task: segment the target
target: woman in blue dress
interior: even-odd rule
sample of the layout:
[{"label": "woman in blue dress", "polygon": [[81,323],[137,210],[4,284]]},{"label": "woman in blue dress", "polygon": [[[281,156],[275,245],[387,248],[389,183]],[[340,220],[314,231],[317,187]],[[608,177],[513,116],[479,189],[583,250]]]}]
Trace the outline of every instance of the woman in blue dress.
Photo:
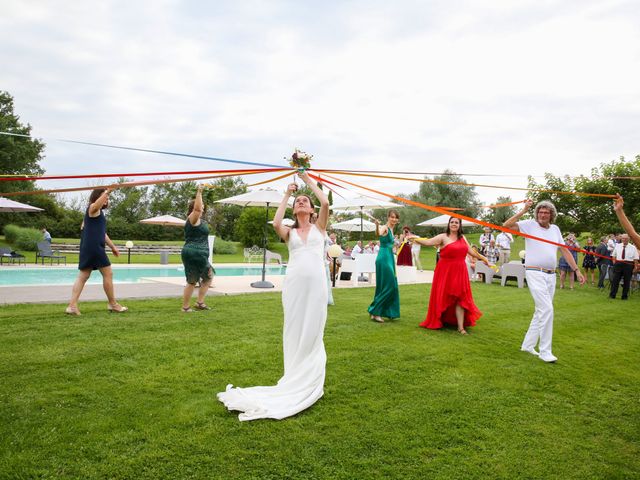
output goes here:
[{"label": "woman in blue dress", "polygon": [[77,305],[84,286],[94,270],[99,270],[103,278],[103,287],[108,299],[108,311],[114,313],[123,313],[129,309],[121,305],[115,300],[111,264],[105,252],[105,244],[109,246],[114,256],[119,257],[119,251],[106,233],[106,219],[103,210],[108,208],[110,189],[100,188],[92,191],[82,224],[79,260],[79,274],[73,286],[71,299],[64,313],[71,315],[81,315]]},{"label": "woman in blue dress", "polygon": [[[560,271],[560,288],[563,289],[565,288],[565,280],[568,275],[569,281],[570,289],[573,290],[574,288],[575,275],[571,267],[563,256],[560,256],[558,267]],[[572,248],[580,248],[576,240],[574,235],[571,233],[567,235],[565,241],[565,245]],[[572,256],[577,265],[578,259],[578,253],[574,250],[570,250]]]}]

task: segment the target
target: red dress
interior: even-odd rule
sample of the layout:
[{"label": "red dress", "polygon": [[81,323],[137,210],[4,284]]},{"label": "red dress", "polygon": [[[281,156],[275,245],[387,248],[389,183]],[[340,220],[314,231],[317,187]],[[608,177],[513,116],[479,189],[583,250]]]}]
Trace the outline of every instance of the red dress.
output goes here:
[{"label": "red dress", "polygon": [[407,242],[403,242],[399,251],[397,258],[397,266],[413,266],[412,260],[411,245]]},{"label": "red dress", "polygon": [[465,261],[468,250],[468,244],[462,237],[440,250],[440,259],[436,266],[430,296],[426,319],[419,326],[431,329],[439,329],[446,323],[457,327],[457,322],[455,314],[455,305],[460,304],[464,309],[464,326],[474,326],[477,320],[482,314],[474,303],[471,290],[468,271]]}]

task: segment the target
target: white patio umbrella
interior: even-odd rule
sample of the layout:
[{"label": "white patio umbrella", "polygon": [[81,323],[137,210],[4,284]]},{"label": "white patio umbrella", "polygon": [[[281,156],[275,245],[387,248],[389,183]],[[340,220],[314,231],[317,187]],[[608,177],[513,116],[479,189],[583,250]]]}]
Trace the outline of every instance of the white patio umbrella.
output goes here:
[{"label": "white patio umbrella", "polygon": [[[265,280],[266,268],[267,233],[268,211],[270,206],[279,205],[285,195],[283,193],[273,189],[268,188],[266,189],[256,190],[224,199],[219,200],[215,203],[220,203],[238,205],[245,207],[253,206],[256,207],[266,207],[263,241],[264,250],[263,255],[263,260],[262,277],[261,281],[250,283],[253,288],[271,288],[275,287],[272,283]],[[290,198],[288,204],[291,205],[294,199]]]},{"label": "white patio umbrella", "polygon": [[177,217],[170,215],[162,215],[158,216],[149,218],[141,220],[140,223],[147,224],[166,226],[174,226],[183,227],[186,221]]},{"label": "white patio umbrella", "polygon": [[367,220],[363,220],[359,218],[354,218],[349,220],[332,224],[330,226],[331,229],[347,231],[351,232],[363,230],[368,232],[375,231],[375,224]]},{"label": "white patio umbrella", "polygon": [[[360,213],[360,221],[361,225],[360,232],[360,239],[362,239],[362,235],[365,230],[364,228],[363,211],[367,210],[385,208],[383,209],[396,208],[400,208],[404,205],[374,199],[361,195],[357,197],[348,199],[337,199],[331,208],[335,211],[346,210],[359,209]],[[365,231],[372,231],[376,228],[374,224],[374,229]],[[333,227],[335,228],[335,223]]]},{"label": "white patio umbrella", "polygon": [[[440,216],[427,220],[417,224],[417,226],[442,227],[447,227],[448,223],[451,216],[449,215],[440,215]],[[461,224],[463,227],[468,226],[470,227],[478,225],[465,219],[461,220]]]},{"label": "white patio umbrella", "polygon": [[30,212],[43,211],[43,209],[11,200],[0,196],[0,212]]}]

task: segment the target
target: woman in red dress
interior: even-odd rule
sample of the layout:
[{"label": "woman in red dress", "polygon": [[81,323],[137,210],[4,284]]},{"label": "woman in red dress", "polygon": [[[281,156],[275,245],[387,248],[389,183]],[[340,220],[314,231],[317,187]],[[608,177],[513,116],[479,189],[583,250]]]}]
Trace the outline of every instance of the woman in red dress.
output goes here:
[{"label": "woman in red dress", "polygon": [[482,314],[476,306],[473,300],[465,258],[468,254],[489,265],[488,260],[476,251],[472,249],[463,234],[459,218],[450,217],[445,233],[440,234],[430,239],[419,239],[413,236],[410,240],[426,246],[440,246],[440,260],[437,264],[434,275],[426,319],[420,324],[421,328],[438,329],[445,324],[456,326],[460,334],[467,335],[465,327],[474,326],[477,320]]},{"label": "woman in red dress", "polygon": [[408,239],[411,235],[409,227],[405,226],[402,231],[399,238],[401,244],[398,251],[397,258],[397,266],[413,266],[411,250],[411,246]]}]

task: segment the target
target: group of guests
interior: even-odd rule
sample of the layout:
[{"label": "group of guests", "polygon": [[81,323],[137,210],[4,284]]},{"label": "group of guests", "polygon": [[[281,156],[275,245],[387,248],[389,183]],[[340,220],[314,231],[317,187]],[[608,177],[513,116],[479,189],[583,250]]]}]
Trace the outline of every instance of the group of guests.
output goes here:
[{"label": "group of guests", "polygon": [[[556,260],[558,247],[561,253],[561,289],[567,272],[576,277],[581,284],[585,284],[585,277],[578,267],[575,236],[570,233],[565,239],[554,222],[558,213],[551,202],[545,201],[537,203],[531,220],[520,219],[533,206],[532,201],[528,200],[523,208],[502,225],[506,228],[521,232],[536,238],[525,237],[526,250],[525,267],[527,283],[535,304],[535,312],[521,346],[522,350],[538,357],[545,362],[554,362],[558,359],[552,354],[553,302],[556,286]],[[484,253],[490,254],[491,259],[469,244],[463,234],[462,227],[459,219],[451,217],[445,232],[430,239],[424,239],[405,233],[406,241],[440,248],[440,259],[436,266],[429,301],[427,316],[419,326],[436,329],[448,324],[456,326],[460,334],[467,335],[466,327],[473,326],[481,315],[473,300],[465,258],[471,257],[490,266],[497,255],[491,253],[496,239],[487,227],[480,240]],[[640,245],[640,239],[624,214],[622,197],[617,197],[613,208],[627,233],[620,236],[621,242],[615,246],[611,254],[614,265],[611,277],[611,298],[615,298],[621,279],[623,283],[622,299],[628,298],[629,281],[634,270],[638,268],[638,250],[628,242],[631,237]],[[377,322],[384,322],[383,317],[399,318],[399,300],[397,281],[393,275],[393,264],[392,253],[389,245],[389,252],[376,261],[377,280],[375,297],[368,310],[371,319]],[[397,211],[389,211],[388,223],[379,229],[382,242],[390,245],[389,233],[399,221]],[[583,268],[594,266],[596,249],[589,238]],[[505,250],[511,245],[506,232],[500,240]],[[505,255],[503,259],[507,261],[509,257]]]},{"label": "group of guests", "polygon": [[[556,258],[558,246],[565,243],[560,231],[554,223],[557,214],[554,204],[544,201],[536,205],[532,220],[520,220],[532,206],[530,199],[522,209],[504,223],[504,227],[530,235],[544,241],[526,238],[526,256],[525,265],[527,282],[536,307],[535,312],[521,346],[522,350],[538,357],[545,362],[554,362],[558,359],[552,354],[553,305],[556,283]],[[473,301],[465,258],[471,256],[489,266],[491,261],[479,251],[471,246],[464,236],[460,220],[451,216],[445,232],[429,239],[407,236],[408,241],[440,248],[440,259],[435,269],[426,318],[419,326],[436,330],[446,324],[455,325],[461,334],[467,335],[466,327],[474,326],[481,313]],[[382,317],[396,318],[399,314],[399,296],[397,292],[397,281],[392,275],[393,259],[386,258],[393,253],[388,254],[376,261],[376,273],[382,275],[377,281],[375,298],[368,310],[372,320],[382,322]],[[561,254],[571,271],[575,272],[581,284],[585,280],[569,248],[561,247]],[[391,211],[386,225],[380,229],[381,244],[399,220],[396,211]],[[484,248],[487,253],[495,240],[487,228],[480,241]]]},{"label": "group of guests", "polygon": [[[295,222],[290,228],[282,224],[288,200],[298,190],[295,183],[290,184],[274,218],[274,229],[289,248],[289,261],[282,292],[284,319],[283,335],[284,373],[276,385],[239,388],[229,385],[217,397],[230,410],[240,411],[239,420],[266,418],[282,419],[295,414],[309,407],[323,395],[326,360],[323,337],[330,288],[327,282],[327,226],[329,206],[327,198],[304,171],[298,174],[320,202],[320,210],[316,216],[312,198],[305,195],[295,196],[293,211]],[[520,348],[546,362],[554,362],[558,359],[552,353],[556,258],[558,247],[569,268],[583,285],[585,279],[565,242],[558,227],[554,223],[557,213],[553,203],[542,201],[535,206],[532,219],[520,220],[534,205],[528,200],[522,209],[504,223],[503,227],[536,237],[526,239],[526,279],[536,308]],[[445,324],[454,325],[463,336],[482,314],[473,301],[465,259],[469,255],[490,266],[490,259],[470,245],[464,235],[460,219],[451,217],[445,232],[430,238],[422,238],[403,230],[403,243],[440,247],[440,259],[436,267],[425,320],[419,326],[430,329],[442,328]],[[121,313],[128,310],[114,298],[111,267],[105,252],[105,244],[118,256],[118,250],[106,233],[106,221],[103,210],[108,207],[110,189],[97,189],[92,192],[83,223],[80,251],[79,272],[66,313],[79,316],[77,301],[83,287],[93,270],[100,270],[108,300],[108,311]],[[207,227],[203,219],[205,209],[201,186],[189,206],[182,255],[187,283],[184,293],[182,310],[207,309],[204,298],[214,272],[208,261]],[[375,222],[380,247],[376,260],[376,286],[374,298],[367,310],[371,319],[380,323],[400,316],[400,301],[394,252],[394,230],[400,219],[397,210],[389,210],[385,225]],[[627,277],[629,266],[638,261],[637,250],[628,240],[640,246],[640,238],[624,213],[622,197],[616,196],[614,210],[626,232],[613,250],[614,266],[613,280]],[[200,285],[195,308],[188,305],[196,284]],[[623,299],[629,293],[623,286]],[[491,248],[491,237],[486,247]]]},{"label": "group of guests", "polygon": [[484,227],[479,239],[479,252],[488,258],[491,263],[501,265],[505,263],[509,263],[511,254],[511,245],[514,241],[513,236],[507,232],[501,232],[496,235],[495,236],[490,227]]},{"label": "group of guests", "polygon": [[[445,232],[430,239],[421,238],[413,234],[405,227],[402,234],[404,243],[440,247],[441,255],[435,271],[426,319],[419,325],[425,328],[436,329],[441,328],[446,323],[455,325],[461,334],[467,335],[465,327],[472,326],[481,315],[473,301],[466,264],[464,260],[468,253],[488,264],[488,259],[471,248],[463,234],[460,220],[452,216]],[[380,238],[381,248],[376,261],[376,288],[374,298],[368,309],[371,320],[384,324],[384,318],[394,319],[400,317],[400,303],[393,248],[393,229],[399,221],[399,213],[395,210],[389,210],[387,223],[381,226],[376,220],[376,231]],[[403,251],[399,251],[397,264],[401,265],[400,257]],[[411,246],[406,250],[410,256]]]},{"label": "group of guests", "polygon": [[[622,299],[627,299],[632,282],[637,280],[640,269],[638,250],[633,244],[629,243],[630,238],[628,233],[620,233],[601,237],[599,245],[595,246],[592,237],[587,238],[583,251],[583,260],[581,265],[585,276],[592,286],[596,286],[596,271],[598,272],[597,287],[601,289],[605,289],[605,281],[608,277],[610,283],[610,297],[615,299],[621,282],[623,286]],[[565,280],[569,278],[569,289],[573,290],[575,275],[564,257],[560,257],[558,264],[558,268],[560,272],[560,289],[565,288]],[[574,261],[578,264],[578,254],[579,244],[574,233],[569,233],[564,239],[564,243],[569,249]]]},{"label": "group of guests", "polygon": [[353,247],[349,252],[352,259],[355,259],[357,255],[362,254],[377,254],[380,247],[379,242],[373,241],[368,242],[365,246],[360,239]]},{"label": "group of guests", "polygon": [[[82,315],[77,304],[86,283],[94,270],[99,270],[102,276],[104,290],[108,300],[107,310],[111,313],[124,313],[129,309],[118,303],[115,297],[111,264],[105,250],[105,246],[109,246],[114,256],[119,257],[119,250],[106,233],[106,219],[104,211],[109,205],[109,196],[112,190],[108,188],[100,188],[92,191],[89,198],[89,205],[86,210],[81,227],[81,236],[79,256],[78,275],[73,285],[70,302],[65,310],[66,314],[76,316]],[[183,293],[182,312],[189,313],[198,310],[210,310],[204,300],[213,278],[213,268],[209,262],[208,225],[202,220],[206,207],[202,199],[202,184],[197,189],[195,198],[188,204],[188,216],[184,226],[185,243],[181,253],[186,279],[186,285]],[[190,301],[197,284],[199,287],[197,299],[192,308]]]}]

